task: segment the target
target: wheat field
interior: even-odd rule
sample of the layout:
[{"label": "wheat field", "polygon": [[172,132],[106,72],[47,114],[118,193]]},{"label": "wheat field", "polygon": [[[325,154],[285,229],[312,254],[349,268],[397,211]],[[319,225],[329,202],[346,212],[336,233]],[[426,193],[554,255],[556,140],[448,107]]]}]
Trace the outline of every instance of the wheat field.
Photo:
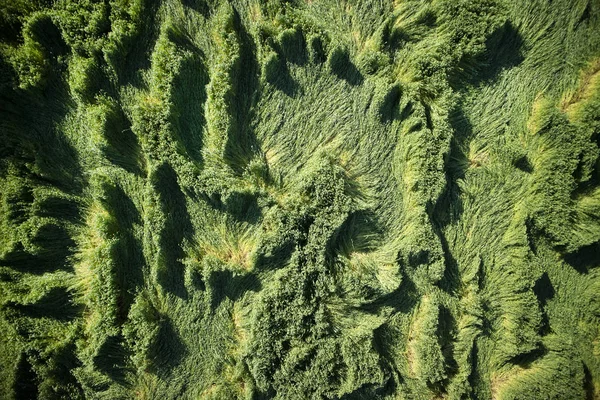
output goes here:
[{"label": "wheat field", "polygon": [[0,0],[0,399],[278,399],[405,399],[600,400],[600,6],[599,0]]}]

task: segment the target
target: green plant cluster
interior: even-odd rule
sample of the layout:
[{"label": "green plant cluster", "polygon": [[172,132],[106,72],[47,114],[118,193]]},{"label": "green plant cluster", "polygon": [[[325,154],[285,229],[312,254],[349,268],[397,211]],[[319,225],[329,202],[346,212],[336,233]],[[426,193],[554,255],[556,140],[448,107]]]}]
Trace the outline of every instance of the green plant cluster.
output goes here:
[{"label": "green plant cluster", "polygon": [[0,398],[13,399],[554,399],[594,399],[600,397],[600,33],[600,4],[593,0],[395,0],[18,0],[0,3],[0,374]]}]

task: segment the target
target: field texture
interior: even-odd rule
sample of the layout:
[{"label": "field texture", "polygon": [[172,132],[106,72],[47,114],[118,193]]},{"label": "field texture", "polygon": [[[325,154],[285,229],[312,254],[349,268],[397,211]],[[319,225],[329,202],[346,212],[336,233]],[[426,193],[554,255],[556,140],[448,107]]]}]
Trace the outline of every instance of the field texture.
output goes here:
[{"label": "field texture", "polygon": [[0,399],[391,399],[600,399],[600,0],[0,0]]}]

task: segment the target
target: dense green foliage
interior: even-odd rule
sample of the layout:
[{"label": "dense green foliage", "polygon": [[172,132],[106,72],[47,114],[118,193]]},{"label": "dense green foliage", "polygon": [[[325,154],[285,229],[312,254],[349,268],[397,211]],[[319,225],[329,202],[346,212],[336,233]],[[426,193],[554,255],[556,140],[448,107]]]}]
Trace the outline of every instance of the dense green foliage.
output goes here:
[{"label": "dense green foliage", "polygon": [[575,399],[600,399],[600,2],[591,0],[0,0],[0,371],[0,398],[12,399]]}]

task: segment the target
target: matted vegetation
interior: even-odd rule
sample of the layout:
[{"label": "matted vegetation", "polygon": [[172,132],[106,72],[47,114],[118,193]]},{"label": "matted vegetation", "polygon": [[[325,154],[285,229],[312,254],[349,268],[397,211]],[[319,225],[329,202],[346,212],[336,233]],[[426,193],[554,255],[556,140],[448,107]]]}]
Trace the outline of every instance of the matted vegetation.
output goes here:
[{"label": "matted vegetation", "polygon": [[18,0],[0,2],[0,378],[0,398],[13,399],[586,399],[600,399],[600,5],[592,0]]}]

